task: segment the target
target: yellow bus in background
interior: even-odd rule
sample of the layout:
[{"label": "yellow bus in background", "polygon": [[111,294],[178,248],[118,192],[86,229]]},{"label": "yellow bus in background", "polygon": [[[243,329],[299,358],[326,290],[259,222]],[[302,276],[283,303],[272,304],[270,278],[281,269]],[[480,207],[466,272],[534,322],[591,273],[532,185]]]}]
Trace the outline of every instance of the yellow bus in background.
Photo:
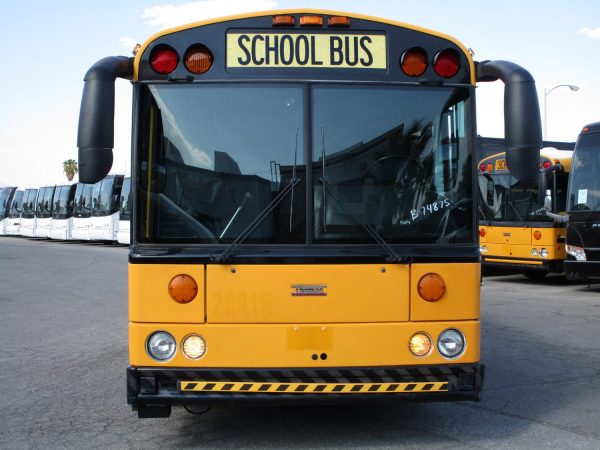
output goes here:
[{"label": "yellow bus in background", "polygon": [[478,165],[480,197],[479,212],[479,225],[480,245],[483,267],[498,268],[513,270],[533,279],[543,278],[548,272],[564,272],[563,263],[566,258],[565,240],[566,232],[565,224],[556,223],[545,214],[544,201],[547,189],[552,193],[552,212],[556,214],[564,213],[566,205],[566,194],[573,150],[560,150],[553,148],[543,148],[540,152],[540,163],[539,180],[537,184],[523,183],[512,176],[507,166],[505,153],[501,152],[483,159]]},{"label": "yellow bus in background", "polygon": [[321,10],[300,9],[247,14],[185,25],[155,34],[138,48],[134,58],[108,57],[95,64],[86,74],[78,134],[80,181],[93,184],[106,175],[112,164],[115,78],[130,79],[133,87],[132,231],[129,258],[129,366],[127,370],[127,400],[140,417],[167,417],[173,406],[209,405],[220,402],[343,402],[417,400],[480,400],[484,376],[480,355],[480,267],[476,209],[478,192],[475,173],[475,86],[478,81],[503,80],[505,87],[506,132],[511,170],[520,180],[536,180],[541,135],[539,109],[534,80],[525,69],[506,61],[474,62],[468,49],[452,37],[416,26],[368,16]]}]

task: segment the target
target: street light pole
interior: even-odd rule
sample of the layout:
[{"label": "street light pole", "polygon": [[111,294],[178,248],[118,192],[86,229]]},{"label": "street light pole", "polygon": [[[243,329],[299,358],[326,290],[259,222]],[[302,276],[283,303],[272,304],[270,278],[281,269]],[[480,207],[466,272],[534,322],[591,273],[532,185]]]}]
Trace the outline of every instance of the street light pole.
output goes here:
[{"label": "street light pole", "polygon": [[548,90],[544,87],[544,133],[543,140],[547,140],[547,101],[546,99],[549,94],[556,89],[560,87],[568,87],[571,91],[575,91],[579,90],[579,87],[574,85],[564,84],[560,84],[555,86]]}]

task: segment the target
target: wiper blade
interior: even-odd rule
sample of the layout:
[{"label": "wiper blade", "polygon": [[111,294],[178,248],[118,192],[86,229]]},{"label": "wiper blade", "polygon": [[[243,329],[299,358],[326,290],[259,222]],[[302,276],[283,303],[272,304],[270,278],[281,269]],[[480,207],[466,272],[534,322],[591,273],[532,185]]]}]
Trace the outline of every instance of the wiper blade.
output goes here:
[{"label": "wiper blade", "polygon": [[375,240],[377,244],[381,246],[388,255],[386,262],[405,264],[409,264],[413,261],[411,257],[402,257],[395,252],[394,250],[372,226],[359,216],[342,194],[331,189],[331,185],[324,177],[320,177],[319,181],[322,183],[323,187],[345,212],[349,216],[364,230],[366,231],[369,236]]},{"label": "wiper blade", "polygon": [[274,209],[293,189],[302,180],[297,177],[292,177],[286,187],[281,191],[278,194],[256,217],[240,234],[220,255],[213,257],[213,260],[218,263],[224,263],[228,260],[235,248],[244,242],[252,233]]}]

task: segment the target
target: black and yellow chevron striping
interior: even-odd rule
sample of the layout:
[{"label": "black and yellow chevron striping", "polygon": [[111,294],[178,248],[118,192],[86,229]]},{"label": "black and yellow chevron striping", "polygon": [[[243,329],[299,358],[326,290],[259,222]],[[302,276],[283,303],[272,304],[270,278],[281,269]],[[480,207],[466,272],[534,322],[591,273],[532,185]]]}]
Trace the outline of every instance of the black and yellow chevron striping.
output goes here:
[{"label": "black and yellow chevron striping", "polygon": [[307,394],[371,394],[423,392],[443,392],[448,391],[448,382],[420,382],[388,383],[289,383],[275,382],[271,383],[257,382],[226,382],[204,381],[180,381],[180,391],[185,392],[228,392],[251,393],[266,393]]}]

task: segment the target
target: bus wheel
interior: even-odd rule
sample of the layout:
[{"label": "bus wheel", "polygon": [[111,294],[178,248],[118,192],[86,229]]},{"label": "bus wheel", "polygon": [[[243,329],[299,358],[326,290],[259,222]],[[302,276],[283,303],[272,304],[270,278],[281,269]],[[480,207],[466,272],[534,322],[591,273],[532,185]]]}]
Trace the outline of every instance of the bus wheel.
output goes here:
[{"label": "bus wheel", "polygon": [[539,270],[528,270],[523,273],[525,277],[526,277],[531,280],[540,280],[544,278],[547,274],[548,273],[547,271]]}]

